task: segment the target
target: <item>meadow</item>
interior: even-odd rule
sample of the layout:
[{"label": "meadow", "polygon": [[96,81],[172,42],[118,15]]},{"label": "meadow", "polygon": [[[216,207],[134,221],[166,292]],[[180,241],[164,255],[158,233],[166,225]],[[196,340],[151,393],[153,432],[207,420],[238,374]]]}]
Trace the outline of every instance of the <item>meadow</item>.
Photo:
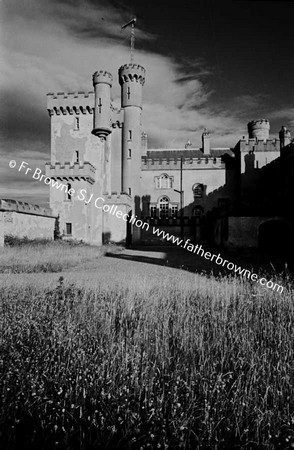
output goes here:
[{"label": "meadow", "polygon": [[[38,243],[30,246],[7,247],[0,252],[0,288],[1,328],[0,385],[1,395],[0,444],[3,449],[137,449],[289,449],[294,447],[294,299],[293,285],[289,279],[284,280],[285,291],[279,294],[232,276],[213,277],[161,266],[117,260],[105,257],[105,249],[80,245]],[[54,265],[54,251],[62,263],[61,271]],[[82,254],[84,265],[77,261]]]}]

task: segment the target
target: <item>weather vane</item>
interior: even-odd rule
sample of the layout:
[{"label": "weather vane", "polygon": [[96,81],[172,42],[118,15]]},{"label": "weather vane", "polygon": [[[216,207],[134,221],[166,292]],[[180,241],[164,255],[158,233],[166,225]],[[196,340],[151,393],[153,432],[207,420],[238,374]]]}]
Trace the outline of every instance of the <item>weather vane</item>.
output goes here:
[{"label": "weather vane", "polygon": [[133,62],[134,57],[134,53],[135,35],[135,28],[136,18],[131,19],[129,22],[122,26],[122,30],[128,27],[129,26],[131,26],[131,62]]}]

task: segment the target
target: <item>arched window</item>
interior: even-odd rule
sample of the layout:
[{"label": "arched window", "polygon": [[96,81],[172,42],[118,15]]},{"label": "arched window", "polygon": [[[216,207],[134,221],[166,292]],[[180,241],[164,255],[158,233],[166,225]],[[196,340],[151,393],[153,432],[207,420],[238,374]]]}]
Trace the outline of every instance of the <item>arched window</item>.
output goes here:
[{"label": "arched window", "polygon": [[172,188],[173,184],[173,177],[167,175],[167,174],[163,174],[155,178],[155,184],[157,189],[168,189]]},{"label": "arched window", "polygon": [[169,216],[169,201],[168,197],[161,197],[159,200],[159,214],[160,218],[164,218]]},{"label": "arched window", "polygon": [[201,198],[203,197],[203,193],[204,189],[203,184],[198,183],[194,185],[192,189],[193,191],[194,198]]}]

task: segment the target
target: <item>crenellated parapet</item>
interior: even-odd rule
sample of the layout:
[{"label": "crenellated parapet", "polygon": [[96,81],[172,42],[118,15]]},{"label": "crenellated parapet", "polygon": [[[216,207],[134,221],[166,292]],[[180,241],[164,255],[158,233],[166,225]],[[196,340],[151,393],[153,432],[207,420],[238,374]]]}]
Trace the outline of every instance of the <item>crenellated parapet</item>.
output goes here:
[{"label": "crenellated parapet", "polygon": [[52,217],[56,217],[53,213],[51,209],[47,208],[40,207],[39,205],[31,204],[24,202],[12,199],[0,199],[0,211],[9,212],[15,212],[39,216]]},{"label": "crenellated parapet", "polygon": [[93,75],[93,85],[100,83],[108,84],[111,88],[113,80],[112,74],[104,70],[99,70],[101,71],[96,71]]},{"label": "crenellated parapet", "polygon": [[240,141],[240,148],[241,152],[248,152],[252,151],[257,152],[271,152],[280,151],[280,140],[278,139],[269,139],[265,140],[253,138],[252,138],[247,141],[244,139]]},{"label": "crenellated parapet", "polygon": [[132,197],[126,193],[124,192],[119,193],[117,192],[113,192],[109,193],[104,191],[103,195],[104,201],[105,204],[114,205],[125,205],[130,208],[132,207]]},{"label": "crenellated parapet", "polygon": [[68,180],[83,180],[88,182],[92,185],[95,181],[95,175],[96,169],[91,163],[87,162],[81,163],[77,162],[73,164],[69,162],[65,162],[64,164],[57,162],[55,164],[49,163],[45,163],[45,169],[46,177],[55,179]]},{"label": "crenellated parapet", "polygon": [[[221,157],[216,158],[210,157],[205,157],[203,158],[183,158],[183,170],[192,170],[199,169],[197,170],[218,169],[225,169],[225,163],[223,162]],[[181,170],[181,158],[163,158],[159,159],[142,157],[142,161],[141,170]]]},{"label": "crenellated parapet", "polygon": [[119,70],[119,83],[122,84],[126,82],[133,81],[138,82],[143,86],[145,82],[145,69],[141,65],[135,64],[129,63],[131,64],[126,64],[120,67]]},{"label": "crenellated parapet", "polygon": [[47,109],[50,116],[55,115],[64,115],[68,114],[72,115],[87,114],[93,114],[94,102],[94,91],[85,92],[69,93],[60,92],[56,94],[52,93],[47,93]]}]

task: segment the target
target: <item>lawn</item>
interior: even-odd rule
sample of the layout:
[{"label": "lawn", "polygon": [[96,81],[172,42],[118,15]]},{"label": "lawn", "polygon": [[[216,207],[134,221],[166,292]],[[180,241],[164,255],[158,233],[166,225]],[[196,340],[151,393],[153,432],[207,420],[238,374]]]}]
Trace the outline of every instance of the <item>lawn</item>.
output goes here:
[{"label": "lawn", "polygon": [[[1,401],[0,438],[1,448],[8,449],[163,449],[286,449],[294,446],[294,400],[293,391],[294,329],[294,292],[291,283],[285,281],[283,294],[279,294],[238,278],[223,276],[218,279],[173,268],[104,257],[102,249],[91,250],[80,247],[80,254],[85,256],[85,264],[67,265],[65,253],[62,262],[68,268],[61,273],[15,273],[1,275],[0,299],[1,317]],[[40,255],[54,262],[54,249],[40,244]],[[27,261],[32,260],[37,249],[27,248]],[[89,260],[91,269],[85,269]]]}]

